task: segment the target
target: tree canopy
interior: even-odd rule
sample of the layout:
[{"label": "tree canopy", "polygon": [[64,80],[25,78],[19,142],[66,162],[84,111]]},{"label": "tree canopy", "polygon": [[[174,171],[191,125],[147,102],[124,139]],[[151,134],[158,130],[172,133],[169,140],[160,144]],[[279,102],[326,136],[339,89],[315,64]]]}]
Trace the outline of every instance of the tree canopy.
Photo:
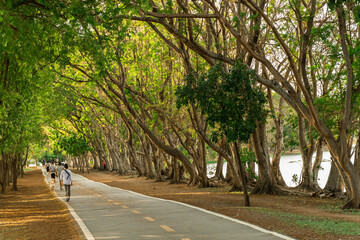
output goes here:
[{"label": "tree canopy", "polygon": [[[300,187],[318,190],[312,180],[312,154],[325,143],[346,187],[347,207],[360,208],[360,159],[359,120],[360,34],[359,30],[360,4],[359,0],[325,1],[308,0],[272,1],[263,0],[229,1],[194,0],[188,1],[145,1],[79,0],[63,1],[23,0],[0,2],[0,128],[0,182],[3,188],[16,173],[28,148],[38,145],[45,145],[66,155],[68,160],[82,167],[99,167],[104,160],[110,169],[125,174],[133,171],[160,181],[167,179],[178,182],[186,178],[190,184],[210,185],[206,170],[207,159],[214,154],[227,161],[230,173],[228,179],[238,190],[247,181],[239,181],[245,174],[238,170],[244,166],[237,156],[240,148],[226,143],[240,141],[255,153],[259,171],[253,193],[283,193],[287,191],[277,172],[279,161],[270,162],[268,138],[274,137],[272,152],[282,153],[284,140],[286,146],[298,146],[303,158],[303,182]],[[56,139],[49,139],[50,131],[55,131]],[[356,157],[354,162],[349,158],[353,153]],[[246,167],[256,169],[250,162]],[[351,148],[355,142],[355,153]]]}]

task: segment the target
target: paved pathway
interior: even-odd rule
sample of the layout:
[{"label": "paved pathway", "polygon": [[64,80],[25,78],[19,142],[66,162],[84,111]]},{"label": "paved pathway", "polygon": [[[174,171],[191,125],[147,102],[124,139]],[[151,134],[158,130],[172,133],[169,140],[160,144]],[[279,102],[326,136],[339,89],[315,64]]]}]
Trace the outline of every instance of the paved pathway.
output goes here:
[{"label": "paved pathway", "polygon": [[[133,192],[116,188],[100,183],[92,181],[80,175],[74,174],[74,184],[72,187],[72,196],[70,201],[67,205],[88,239],[123,239],[132,240],[153,239],[176,240],[198,240],[202,239],[211,240],[223,240],[246,239],[263,240],[292,239],[277,233],[268,231],[256,226],[222,215],[181,203],[147,196]],[[64,191],[59,190],[58,180],[55,189],[60,199],[65,200]],[[46,180],[49,181],[49,176],[46,176]]]}]

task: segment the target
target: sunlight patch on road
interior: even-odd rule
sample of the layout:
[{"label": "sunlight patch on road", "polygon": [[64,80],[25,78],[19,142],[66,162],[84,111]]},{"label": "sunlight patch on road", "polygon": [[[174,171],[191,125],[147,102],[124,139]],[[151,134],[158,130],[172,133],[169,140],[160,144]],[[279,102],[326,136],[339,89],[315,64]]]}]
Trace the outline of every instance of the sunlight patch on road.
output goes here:
[{"label": "sunlight patch on road", "polygon": [[130,211],[136,214],[139,214],[140,212],[136,210],[132,210]]},{"label": "sunlight patch on road", "polygon": [[120,206],[125,209],[128,209],[129,207],[125,205]]}]

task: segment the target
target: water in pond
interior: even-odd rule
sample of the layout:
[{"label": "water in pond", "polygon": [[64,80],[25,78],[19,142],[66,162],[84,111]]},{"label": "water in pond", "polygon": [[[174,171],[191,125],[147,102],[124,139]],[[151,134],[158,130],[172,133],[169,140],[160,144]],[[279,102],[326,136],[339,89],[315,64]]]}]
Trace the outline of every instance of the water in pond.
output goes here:
[{"label": "water in pond", "polygon": [[[298,179],[301,178],[302,164],[301,154],[290,154],[288,155],[282,155],[280,162],[280,169],[282,173],[283,177],[285,181],[288,186],[293,187],[297,185],[297,183],[293,181],[293,177],[296,173]],[[323,160],[319,171],[318,182],[320,187],[323,188],[325,187],[329,174],[331,166],[330,154],[328,151],[324,151],[323,156]],[[208,164],[208,177],[214,176],[216,168],[216,163]],[[223,170],[224,176],[226,173],[226,161],[224,164]],[[315,157],[315,153],[313,156],[313,162]],[[257,173],[257,166],[255,170]]]}]

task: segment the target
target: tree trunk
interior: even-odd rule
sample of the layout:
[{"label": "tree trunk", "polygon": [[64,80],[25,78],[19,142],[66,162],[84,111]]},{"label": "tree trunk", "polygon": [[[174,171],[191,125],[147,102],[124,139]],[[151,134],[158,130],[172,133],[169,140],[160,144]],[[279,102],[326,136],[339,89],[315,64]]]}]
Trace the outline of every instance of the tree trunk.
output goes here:
[{"label": "tree trunk", "polygon": [[6,190],[8,175],[9,172],[8,167],[8,158],[9,158],[7,154],[1,154],[1,158],[2,157],[0,162],[1,164],[1,170],[2,174],[0,175],[1,181],[1,188],[2,186],[1,193],[4,194],[5,194]]},{"label": "tree trunk", "polygon": [[[161,168],[161,154],[160,150],[156,148],[157,147],[147,140],[149,147],[149,151],[153,154],[151,154],[153,165],[154,163],[155,171],[156,181],[161,182],[165,181],[162,175]],[[167,164],[169,165],[170,168],[171,166],[171,164]]]},{"label": "tree trunk", "polygon": [[[21,160],[20,167],[20,177],[23,178],[24,176],[24,165],[22,161]],[[25,159],[25,163],[26,165],[26,161]]]},{"label": "tree trunk", "polygon": [[[104,144],[100,142],[98,146],[99,146],[100,153],[102,156],[102,160],[105,161],[106,165],[106,169],[109,171],[112,171],[112,166],[109,160],[108,155],[107,155],[105,150],[105,146],[102,145]],[[99,134],[97,135],[99,139],[101,139],[99,135]],[[101,166],[102,168],[102,165]]]},{"label": "tree trunk", "polygon": [[119,174],[121,175],[126,173],[127,171],[126,166],[125,168],[124,160],[120,151],[120,150],[119,146],[117,149],[114,149],[118,165],[119,169]]},{"label": "tree trunk", "polygon": [[250,201],[247,188],[247,184],[246,173],[245,168],[241,160],[240,154],[240,150],[237,143],[235,143],[237,142],[233,143],[234,147],[233,149],[235,158],[237,161],[239,166],[241,178],[243,189],[244,196],[245,206],[250,206]]},{"label": "tree trunk", "polygon": [[317,142],[316,151],[316,156],[315,160],[313,164],[312,170],[313,174],[312,173],[313,179],[312,184],[315,189],[320,189],[319,185],[318,184],[318,174],[321,167],[322,159],[323,161],[323,138],[321,137],[319,137]]},{"label": "tree trunk", "polygon": [[347,31],[347,16],[342,4],[336,4],[335,8],[338,18],[338,23],[341,46],[346,68],[346,91],[343,117],[339,123],[340,143],[340,148],[335,149],[331,149],[336,156],[340,167],[345,173],[343,176],[350,198],[349,202],[343,208],[353,208],[360,209],[360,173],[350,161],[350,156],[352,142],[349,142],[348,136],[350,128],[353,122],[353,113],[355,104],[353,98],[354,78],[353,60],[349,51],[351,44],[348,40],[349,33]]},{"label": "tree trunk", "polygon": [[178,164],[177,159],[175,157],[171,157],[171,161],[173,172],[173,176],[171,182],[171,184],[179,184],[180,182],[180,168]]},{"label": "tree trunk", "polygon": [[280,170],[280,162],[281,156],[283,149],[283,121],[280,117],[278,118],[274,118],[276,131],[276,140],[273,158],[272,159],[272,178],[274,182],[278,185],[285,186],[286,184],[283,178],[282,174]]},{"label": "tree trunk", "polygon": [[[247,167],[248,171],[246,171],[247,175],[248,182],[254,182],[255,184],[257,175],[256,172],[256,160],[255,160],[247,163]],[[249,139],[247,146],[247,151],[249,152],[253,152],[253,148],[251,143],[251,139]]]},{"label": "tree trunk", "polygon": [[18,157],[19,157],[18,155],[14,155],[12,158],[12,190],[14,191],[18,191],[17,183],[18,171]]},{"label": "tree trunk", "polygon": [[[241,182],[237,167],[234,161],[234,158],[228,153],[230,152],[228,148],[227,148],[225,144],[220,144],[225,146],[218,146],[211,141],[202,127],[198,121],[195,120],[199,119],[196,116],[196,109],[194,105],[192,103],[193,114],[194,112],[194,118],[192,119],[194,122],[193,124],[197,133],[208,145],[210,147],[224,158],[227,162],[227,169],[226,178],[228,182],[232,182],[233,186],[233,189],[229,191],[240,191],[241,189]],[[231,179],[230,181],[229,177],[231,173]]]},{"label": "tree trunk", "polygon": [[271,177],[273,182],[278,185],[282,186],[286,186],[286,184],[283,178],[282,174],[280,170],[280,161],[282,152],[284,147],[283,140],[283,126],[284,122],[283,117],[283,103],[284,101],[281,97],[279,101],[278,114],[276,114],[272,96],[271,90],[269,87],[267,96],[271,111],[272,111],[274,116],[273,118],[276,132],[275,135],[275,144],[273,156],[271,166]]},{"label": "tree trunk", "polygon": [[91,153],[93,157],[93,169],[99,169],[99,164],[100,166],[99,162],[99,159],[97,153],[95,152],[96,150],[95,151],[91,151]]},{"label": "tree trunk", "polygon": [[223,174],[223,168],[224,162],[223,158],[219,153],[217,161],[216,170],[215,174],[213,178],[215,180],[225,180],[225,178]]},{"label": "tree trunk", "polygon": [[352,208],[359,209],[360,207],[360,174],[358,170],[353,166],[350,161],[346,162],[345,163],[345,171],[346,175],[350,181],[349,180],[351,191],[351,195],[349,194],[351,196],[350,199],[347,204],[344,205],[343,208]]},{"label": "tree trunk", "polygon": [[239,175],[239,171],[237,166],[234,161],[234,159],[230,159],[227,161],[228,169],[230,169],[232,181],[233,186],[233,190],[237,191],[241,191],[242,189],[241,179]]},{"label": "tree trunk", "polygon": [[86,152],[84,155],[84,159],[86,166],[88,175],[89,173],[90,175],[89,166],[89,162],[88,155]]},{"label": "tree trunk", "polygon": [[301,114],[298,114],[299,132],[299,138],[300,148],[303,162],[302,177],[301,182],[298,187],[298,188],[306,190],[314,190],[313,186],[312,165],[312,157],[315,149],[314,145],[314,140],[310,140],[310,141],[309,145],[306,141],[306,137],[305,120]]},{"label": "tree trunk", "polygon": [[151,157],[151,153],[149,143],[143,139],[141,139],[142,146],[145,154],[144,157],[146,169],[148,174],[147,178],[149,179],[153,179],[155,178],[155,174]]},{"label": "tree trunk", "polygon": [[115,155],[114,151],[111,146],[110,146],[107,144],[108,151],[109,155],[109,159],[111,159],[112,165],[112,170],[119,171],[119,168],[117,158]]},{"label": "tree trunk", "polygon": [[254,194],[277,194],[281,192],[276,186],[273,182],[270,173],[270,163],[268,151],[266,141],[265,124],[257,124],[257,128],[253,131],[255,132],[251,135],[252,144],[258,163],[259,171],[259,175],[257,180],[256,185],[252,192]]},{"label": "tree trunk", "polygon": [[207,187],[211,186],[209,184],[207,173],[207,167],[206,152],[205,141],[204,143],[203,139],[199,138],[200,144],[198,145],[202,147],[198,150],[200,150],[201,162],[201,168],[202,174],[201,174],[203,178],[202,182],[201,187]]},{"label": "tree trunk", "polygon": [[[190,184],[194,183],[197,179],[194,168],[189,160],[181,151],[176,148],[171,147],[161,142],[158,138],[143,122],[139,117],[133,108],[128,101],[126,97],[124,92],[122,92],[122,96],[121,99],[124,104],[136,122],[138,123],[139,127],[143,130],[144,134],[148,137],[150,141],[154,144],[160,149],[170,155],[180,160],[190,175]],[[112,91],[115,93],[119,94],[116,91]]]},{"label": "tree trunk", "polygon": [[355,149],[354,161],[354,165],[358,172],[360,172],[360,130],[357,135],[357,139]]},{"label": "tree trunk", "polygon": [[331,162],[331,167],[328,179],[326,184],[324,188],[324,190],[334,193],[337,193],[342,192],[342,182],[340,174],[338,169],[333,159]]},{"label": "tree trunk", "polygon": [[233,181],[231,170],[229,164],[230,163],[227,163],[226,170],[225,181],[229,183],[232,183]]},{"label": "tree trunk", "polygon": [[[130,160],[131,165],[135,168],[138,173],[138,177],[140,177],[144,175],[143,170],[137,158],[134,147],[132,144],[132,140],[131,141],[129,136],[128,143],[128,149]],[[131,137],[132,138],[132,134]]]},{"label": "tree trunk", "polygon": [[[29,147],[27,147],[25,155],[24,163],[20,158],[21,162],[21,168],[20,172],[21,170],[20,174],[21,178],[23,178],[24,172],[24,170],[23,169],[27,162],[28,155],[29,151]],[[37,166],[37,163],[36,164]]]}]

